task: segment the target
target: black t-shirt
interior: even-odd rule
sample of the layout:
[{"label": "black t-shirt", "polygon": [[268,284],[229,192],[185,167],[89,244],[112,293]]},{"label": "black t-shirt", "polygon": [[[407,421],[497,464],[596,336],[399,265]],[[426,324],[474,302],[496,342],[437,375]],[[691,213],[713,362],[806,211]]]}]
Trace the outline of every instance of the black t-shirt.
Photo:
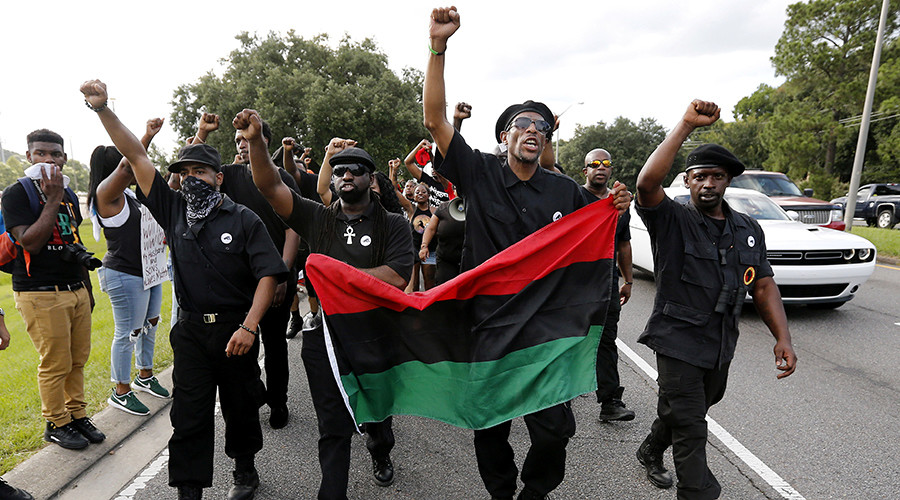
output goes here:
[{"label": "black t-shirt", "polygon": [[[430,208],[427,210],[422,210],[414,205],[415,209],[412,217],[410,221],[411,234],[414,248],[417,249],[421,248],[424,232],[431,220],[432,214]],[[433,252],[437,244],[436,239],[433,238],[429,245],[429,251]]]},{"label": "black t-shirt", "polygon": [[519,180],[511,170],[505,160],[501,163],[497,156],[471,149],[459,133],[455,131],[445,157],[438,153],[434,161],[439,173],[454,184],[458,192],[466,201],[466,234],[462,256],[461,271],[472,269],[504,249],[524,238],[544,226],[586,205],[589,201],[583,195],[579,185],[570,178],[538,167],[531,178],[525,181]]},{"label": "black t-shirt", "polygon": [[429,188],[429,202],[432,207],[437,207],[442,203],[450,200],[450,196],[447,192],[442,184],[423,170],[420,175],[419,182],[424,183]]},{"label": "black t-shirt", "polygon": [[438,218],[437,235],[437,240],[438,244],[436,254],[437,259],[443,262],[453,263],[458,265],[460,261],[464,237],[465,227],[465,222],[457,220],[450,216],[449,207],[449,202],[444,202],[435,210],[434,215]]},{"label": "black t-shirt", "polygon": [[266,276],[275,276],[278,281],[286,279],[288,271],[259,217],[249,209],[225,196],[223,202],[206,218],[189,227],[186,220],[186,204],[180,192],[170,189],[161,175],[156,174],[149,198],[140,191],[139,199],[150,211],[164,231],[172,254],[175,290],[179,306],[184,310],[196,313],[218,313],[247,312],[251,306],[258,282]]},{"label": "black t-shirt", "polygon": [[313,174],[301,169],[298,165],[298,170],[301,180],[298,184],[299,192],[303,197],[314,201],[321,202],[321,199],[317,191],[318,178],[318,174]]},{"label": "black t-shirt", "polygon": [[[366,268],[373,267],[372,260],[375,242],[374,240],[372,216],[376,208],[374,200],[362,215],[350,220],[343,212],[339,211],[327,255],[357,268]],[[404,278],[411,276],[414,259],[414,253],[409,226],[403,216],[386,212],[388,230],[383,262],[375,263],[375,266],[386,265]],[[286,223],[309,243],[312,253],[322,253],[322,249],[318,248],[320,232],[327,221],[329,208],[319,203],[301,197],[294,192],[292,212]]]},{"label": "black t-shirt", "polygon": [[[65,244],[82,243],[78,231],[82,218],[78,204],[70,201],[68,195],[64,195],[59,207],[57,218],[50,237],[40,252],[30,255],[30,277],[26,267],[24,252],[19,250],[12,272],[13,291],[26,291],[35,287],[58,285],[73,284],[84,280],[84,267],[77,263],[63,260]],[[32,226],[41,215],[33,212],[25,189],[19,182],[15,182],[4,191],[2,197],[2,215],[7,230],[19,226]],[[45,203],[41,200],[40,206],[42,210]]]},{"label": "black t-shirt", "polygon": [[124,210],[128,210],[127,218],[123,225],[116,227],[108,227],[100,221],[107,244],[107,252],[103,259],[103,266],[120,272],[135,276],[143,276],[143,266],[141,254],[141,205],[136,199],[127,194],[123,194],[125,201]]},{"label": "black t-shirt", "polygon": [[[281,255],[285,242],[285,232],[288,228],[284,221],[278,216],[272,207],[254,184],[249,165],[241,164],[234,164],[221,166],[224,179],[220,189],[235,202],[245,206],[255,213],[262,221],[277,250]],[[293,192],[300,192],[294,179],[285,170],[278,168],[282,180]]]}]

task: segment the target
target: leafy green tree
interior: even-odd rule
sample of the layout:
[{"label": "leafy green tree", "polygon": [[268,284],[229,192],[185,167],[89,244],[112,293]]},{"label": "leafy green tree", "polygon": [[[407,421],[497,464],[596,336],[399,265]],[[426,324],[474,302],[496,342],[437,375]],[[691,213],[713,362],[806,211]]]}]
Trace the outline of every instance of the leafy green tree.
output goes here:
[{"label": "leafy green tree", "polygon": [[283,137],[292,136],[304,147],[312,147],[319,159],[324,153],[324,147],[332,137],[353,138],[373,156],[380,167],[385,169],[388,158],[402,157],[428,133],[423,125],[421,100],[423,76],[417,69],[404,69],[399,77],[389,69],[387,56],[369,38],[357,43],[346,37],[334,48],[328,47],[326,34],[305,40],[291,31],[283,36],[271,32],[265,38],[243,32],[236,37],[242,45],[225,59],[226,67],[221,77],[209,72],[196,82],[182,85],[175,91],[171,123],[184,139],[194,134],[199,116],[204,111],[221,115],[220,130],[210,136],[209,143],[220,151],[224,161],[231,161],[235,151],[230,120],[243,108],[255,108],[270,125],[273,133],[271,148],[274,152]]},{"label": "leafy green tree", "polygon": [[[587,126],[577,125],[572,139],[568,141],[560,141],[559,160],[565,173],[581,183],[585,182],[582,170],[586,154],[595,148],[602,148],[610,153],[613,163],[612,181],[618,180],[633,190],[635,186],[637,176],[645,161],[666,136],[666,129],[653,118],[642,118],[637,124],[624,117],[618,117],[610,124],[601,121],[594,125]],[[682,157],[676,161],[684,161]]]}]

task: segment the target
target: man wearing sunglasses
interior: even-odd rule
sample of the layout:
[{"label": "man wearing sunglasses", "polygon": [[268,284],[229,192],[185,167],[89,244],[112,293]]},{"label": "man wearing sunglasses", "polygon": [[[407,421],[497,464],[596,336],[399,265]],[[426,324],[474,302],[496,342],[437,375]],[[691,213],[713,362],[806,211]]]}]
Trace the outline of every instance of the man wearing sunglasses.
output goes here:
[{"label": "man wearing sunglasses", "polygon": [[[469,270],[541,228],[588,204],[577,183],[566,176],[540,168],[539,159],[552,134],[553,114],[544,103],[529,101],[508,107],[500,116],[495,126],[495,139],[508,147],[508,155],[504,161],[494,155],[472,150],[446,117],[444,63],[448,40],[459,27],[459,15],[454,7],[433,9],[429,31],[431,52],[426,70],[423,96],[425,124],[439,150],[434,162],[438,171],[455,185],[459,194],[466,199],[466,232],[460,271]],[[521,476],[524,486],[517,499],[543,499],[562,482],[565,472],[566,447],[576,428],[570,404],[564,403],[524,416],[532,443],[524,462]],[[510,421],[490,428],[475,431],[474,440],[478,467],[487,490],[494,499],[512,499],[516,492],[518,471],[509,441]],[[627,209],[629,196],[622,185],[613,188],[617,210]]]},{"label": "man wearing sunglasses", "polygon": [[[324,254],[353,266],[403,291],[412,272],[414,255],[411,235],[408,224],[402,216],[387,212],[371,193],[375,168],[374,160],[365,150],[354,146],[354,141],[336,138],[330,141],[323,160],[322,173],[331,169],[332,179],[339,201],[327,207],[318,202],[301,197],[282,181],[261,137],[261,118],[255,110],[244,110],[235,117],[233,124],[249,142],[250,164],[254,183],[273,208],[302,239],[308,242],[312,252]],[[351,439],[356,428],[334,379],[326,350],[323,327],[304,333],[301,355],[306,372],[319,429],[318,451],[322,478],[318,494],[318,500],[345,500],[349,477]],[[372,457],[374,479],[379,486],[388,486],[394,481],[394,469],[388,453],[395,446],[390,417],[383,422],[365,424],[367,447]]]},{"label": "man wearing sunglasses", "polygon": [[[601,405],[599,420],[604,422],[634,420],[635,412],[628,409],[621,400],[625,388],[621,386],[617,367],[618,353],[615,341],[617,337],[617,326],[622,306],[630,299],[633,283],[631,237],[629,228],[630,212],[626,211],[619,218],[615,233],[615,256],[616,266],[611,294],[615,298],[619,275],[624,278],[624,282],[618,290],[618,300],[611,300],[605,318],[597,355],[597,400]],[[582,188],[586,197],[597,200],[608,198],[610,191],[608,185],[612,170],[612,165],[610,153],[603,149],[594,149],[586,155],[583,171],[585,182]]]}]

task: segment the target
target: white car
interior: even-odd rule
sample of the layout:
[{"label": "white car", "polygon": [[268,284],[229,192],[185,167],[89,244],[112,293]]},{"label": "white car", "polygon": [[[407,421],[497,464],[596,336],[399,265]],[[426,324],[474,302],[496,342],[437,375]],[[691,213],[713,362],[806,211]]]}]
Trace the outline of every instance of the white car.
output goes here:
[{"label": "white car", "polygon": [[[865,283],[874,271],[876,250],[870,241],[855,235],[822,227],[807,225],[792,219],[785,211],[763,194],[750,190],[728,187],[724,196],[731,208],[749,215],[758,221],[766,236],[767,255],[784,302],[788,304],[804,304],[824,308],[836,308],[853,298],[859,287]],[[632,204],[630,228],[632,240],[633,266],[653,273],[654,265],[648,232]],[[666,195],[676,201],[686,204],[690,199],[690,191],[682,187],[665,188]]]}]

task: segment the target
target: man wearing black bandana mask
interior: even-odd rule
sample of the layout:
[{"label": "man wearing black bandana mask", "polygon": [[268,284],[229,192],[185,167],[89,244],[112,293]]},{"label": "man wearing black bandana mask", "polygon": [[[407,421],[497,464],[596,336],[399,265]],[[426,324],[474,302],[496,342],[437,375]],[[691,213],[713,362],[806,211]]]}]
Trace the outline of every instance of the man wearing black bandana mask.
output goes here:
[{"label": "man wearing black bandana mask", "polygon": [[[375,163],[367,152],[354,146],[354,141],[336,138],[330,141],[323,161],[323,170],[333,166],[332,181],[340,199],[329,207],[302,197],[288,188],[281,180],[260,135],[262,119],[255,110],[244,110],[235,117],[233,124],[250,142],[250,162],[254,182],[273,208],[301,238],[309,242],[311,250],[342,261],[402,290],[412,272],[414,255],[411,235],[404,217],[386,211],[370,188],[374,180]],[[322,478],[318,494],[318,500],[346,500],[349,477],[351,439],[356,429],[332,374],[326,351],[324,330],[320,327],[304,333],[302,357],[318,422],[319,434],[318,449]],[[389,455],[394,443],[390,417],[382,422],[365,424],[367,447],[372,457],[374,481],[380,486],[388,486],[394,481],[394,470]]]},{"label": "man wearing black bandana mask", "polygon": [[204,488],[212,485],[214,441],[214,409],[217,388],[225,425],[225,453],[235,460],[234,484],[228,495],[228,500],[251,499],[260,483],[253,456],[263,447],[258,410],[264,396],[258,362],[258,323],[271,303],[277,281],[286,277],[288,271],[258,216],[219,192],[222,179],[219,153],[205,144],[188,145],[180,151],[178,161],[169,166],[170,171],[181,175],[182,192],[172,191],[149,159],[142,145],[107,106],[106,85],[94,79],[84,83],[81,88],[87,106],[96,112],[117,148],[130,161],[140,190],[139,198],[163,228],[173,257],[175,289],[179,305],[178,320],[169,334],[174,354],[174,396],[171,418],[173,434],[169,442],[169,485],[178,488],[179,499],[200,499]]}]

